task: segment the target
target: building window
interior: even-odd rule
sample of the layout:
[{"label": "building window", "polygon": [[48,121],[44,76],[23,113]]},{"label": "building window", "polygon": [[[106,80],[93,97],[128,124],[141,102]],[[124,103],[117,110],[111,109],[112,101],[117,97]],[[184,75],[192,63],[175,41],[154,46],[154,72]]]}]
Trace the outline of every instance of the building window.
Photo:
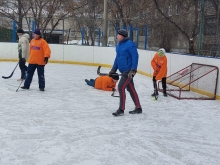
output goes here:
[{"label": "building window", "polygon": [[144,11],[139,11],[139,18],[144,18]]},{"label": "building window", "polygon": [[187,13],[190,11],[189,7],[190,9],[190,1],[189,0],[185,0],[184,7],[184,8]]},{"label": "building window", "polygon": [[172,16],[172,5],[170,5],[168,9],[168,16]]},{"label": "building window", "polygon": [[76,31],[72,30],[70,31],[70,35],[68,36],[73,37],[75,36],[75,32]]},{"label": "building window", "polygon": [[204,24],[204,35],[216,35],[217,33],[217,20],[216,16],[206,16],[204,20],[205,21]]},{"label": "building window", "polygon": [[155,18],[158,18],[158,10],[155,10]]},{"label": "building window", "polygon": [[200,11],[201,9],[201,1],[199,0],[197,6],[197,10]]},{"label": "building window", "polygon": [[179,15],[180,13],[180,6],[179,2],[176,6],[176,15]]}]

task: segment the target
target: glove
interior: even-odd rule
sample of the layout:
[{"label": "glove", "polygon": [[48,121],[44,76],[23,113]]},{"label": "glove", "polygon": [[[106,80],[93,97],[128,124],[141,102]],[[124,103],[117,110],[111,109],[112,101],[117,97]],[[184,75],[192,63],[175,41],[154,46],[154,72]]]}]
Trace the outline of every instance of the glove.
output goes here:
[{"label": "glove", "polygon": [[21,58],[22,61],[25,62],[26,62],[26,59],[25,58]]},{"label": "glove", "polygon": [[48,57],[44,57],[44,61],[46,65],[48,62]]},{"label": "glove", "polygon": [[109,75],[116,73],[116,70],[112,69],[109,73]]},{"label": "glove", "polygon": [[129,79],[130,78],[133,78],[135,76],[136,72],[137,71],[132,69],[128,74]]},{"label": "glove", "polygon": [[112,87],[112,91],[115,91],[117,89],[113,88]]}]

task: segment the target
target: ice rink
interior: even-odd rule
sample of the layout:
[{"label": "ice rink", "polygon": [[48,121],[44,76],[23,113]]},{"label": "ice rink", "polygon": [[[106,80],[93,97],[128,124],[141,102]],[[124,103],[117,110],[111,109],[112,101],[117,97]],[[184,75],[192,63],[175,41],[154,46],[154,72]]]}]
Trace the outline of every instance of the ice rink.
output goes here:
[{"label": "ice rink", "polygon": [[[35,72],[33,81],[29,90],[20,89],[16,92],[20,82],[16,80],[20,78],[20,71],[19,66],[11,79],[0,79],[0,165],[220,165],[220,101],[180,100],[170,97],[164,98],[161,93],[157,101],[153,101],[151,95],[153,91],[153,87],[151,78],[138,74],[134,78],[135,86],[141,102],[143,113],[132,115],[127,112],[134,109],[133,103],[128,93],[127,94],[125,116],[115,117],[111,114],[118,109],[119,99],[116,97],[111,97],[111,92],[97,90],[87,85],[84,80],[97,77],[96,71],[97,67],[90,66],[55,64],[49,63],[45,68],[46,85],[45,92],[39,91],[37,73]],[[0,62],[0,76],[9,76],[16,65],[16,62]],[[102,72],[109,72],[109,68],[101,68]]]}]

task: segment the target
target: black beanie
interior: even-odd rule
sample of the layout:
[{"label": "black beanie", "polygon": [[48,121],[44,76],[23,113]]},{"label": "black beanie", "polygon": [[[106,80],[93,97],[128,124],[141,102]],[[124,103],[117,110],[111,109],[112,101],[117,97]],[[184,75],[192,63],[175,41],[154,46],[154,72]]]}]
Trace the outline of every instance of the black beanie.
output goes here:
[{"label": "black beanie", "polygon": [[40,36],[41,36],[41,32],[40,29],[35,29],[34,34],[36,34]]},{"label": "black beanie", "polygon": [[17,33],[24,33],[23,29],[19,28],[18,30],[17,28]]},{"label": "black beanie", "polygon": [[111,77],[115,80],[119,80],[119,76],[118,75],[114,75]]},{"label": "black beanie", "polygon": [[119,34],[125,37],[128,37],[128,32],[126,30],[122,29],[118,31],[118,35]]}]

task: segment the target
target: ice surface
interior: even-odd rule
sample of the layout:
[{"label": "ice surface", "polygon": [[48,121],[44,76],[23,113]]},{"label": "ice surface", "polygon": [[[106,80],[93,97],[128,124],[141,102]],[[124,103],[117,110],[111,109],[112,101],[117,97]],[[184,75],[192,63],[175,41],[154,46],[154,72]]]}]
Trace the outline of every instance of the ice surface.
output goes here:
[{"label": "ice surface", "polygon": [[[119,97],[111,97],[111,92],[102,91],[94,89],[86,84],[84,79],[97,78],[96,71],[98,67],[75,65],[71,65],[53,64],[49,63],[45,68],[46,85],[45,92],[39,91],[37,75],[36,71],[29,91],[20,89],[15,92],[19,84],[16,80],[20,78],[20,71],[18,67],[11,79],[0,79],[0,165],[220,165],[220,101],[178,100],[171,97],[164,98],[160,93],[158,101],[153,101],[151,95],[153,91],[152,79],[138,74],[134,78],[136,88],[139,95],[143,110],[143,114],[132,115],[127,112],[133,110],[134,106],[128,93],[127,92],[126,110],[124,116],[116,117],[112,116],[112,112],[116,111],[118,107],[119,101]],[[0,76],[9,76],[17,63],[11,62],[0,62]],[[102,68],[103,73],[110,70],[107,68]]]}]

